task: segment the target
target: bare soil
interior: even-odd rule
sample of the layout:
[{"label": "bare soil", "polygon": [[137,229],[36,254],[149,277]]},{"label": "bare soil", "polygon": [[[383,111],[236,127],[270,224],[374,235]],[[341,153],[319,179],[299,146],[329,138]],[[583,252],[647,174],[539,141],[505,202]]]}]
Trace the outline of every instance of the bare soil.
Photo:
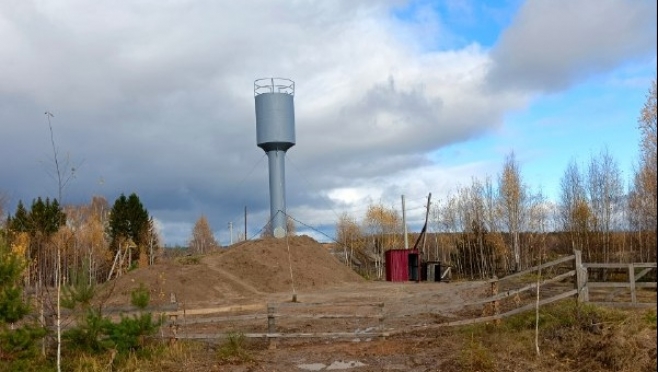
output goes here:
[{"label": "bare soil", "polygon": [[125,273],[111,284],[105,293],[107,305],[126,304],[130,303],[130,293],[141,284],[149,288],[153,305],[170,303],[173,295],[178,303],[184,304],[189,308],[194,308],[221,305],[247,304],[267,300],[272,294],[283,293],[312,292],[340,287],[349,284],[365,283],[364,279],[333,257],[323,245],[306,236],[299,236],[286,239],[261,239],[242,242],[204,256],[196,257],[186,257],[160,262],[153,266]]},{"label": "bare soil", "polygon": [[[109,306],[130,304],[130,292],[142,285],[150,290],[152,306],[169,305],[173,300],[191,314],[195,309],[224,308],[239,305],[258,309],[262,314],[268,303],[285,304],[295,297],[300,305],[313,303],[335,312],[357,314],[363,310],[363,303],[384,302],[386,317],[383,325],[386,330],[408,330],[386,338],[359,336],[358,331],[378,326],[377,320],[361,320],[354,322],[338,319],[328,321],[311,319],[298,323],[290,323],[277,319],[277,332],[355,332],[354,338],[335,338],[279,339],[274,349],[266,340],[250,339],[243,341],[247,357],[217,358],[222,345],[219,341],[180,342],[172,347],[181,348],[179,358],[153,367],[158,370],[177,371],[282,371],[327,370],[382,371],[539,371],[584,370],[573,363],[574,356],[556,354],[559,349],[551,346],[547,354],[535,358],[532,340],[527,341],[527,350],[504,350],[504,343],[488,345],[486,338],[458,333],[453,329],[425,327],[442,322],[481,315],[481,309],[465,307],[467,303],[486,296],[487,283],[474,281],[444,282],[399,282],[367,281],[341,263],[321,244],[306,236],[284,239],[262,239],[244,242],[202,257],[186,257],[160,262],[153,266],[125,273],[106,287],[99,297]],[[634,347],[656,358],[656,333],[641,332],[633,336]],[[609,333],[582,336],[587,350],[594,354],[615,337]],[[627,369],[606,361],[590,365],[588,372],[608,370],[643,371],[647,364],[655,366],[650,358],[636,369]],[[267,323],[262,318],[244,325],[244,332],[267,332]],[[542,343],[550,345],[569,337],[565,335],[552,335]],[[209,332],[208,327],[190,328],[190,332]],[[310,315],[318,308],[307,307]],[[294,311],[306,311],[300,306]]]}]

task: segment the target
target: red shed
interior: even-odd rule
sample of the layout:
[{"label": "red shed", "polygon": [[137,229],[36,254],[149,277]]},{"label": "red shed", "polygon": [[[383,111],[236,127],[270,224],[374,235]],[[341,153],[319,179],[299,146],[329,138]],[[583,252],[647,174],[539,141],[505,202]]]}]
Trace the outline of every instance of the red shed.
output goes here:
[{"label": "red shed", "polygon": [[420,257],[417,249],[394,249],[385,252],[386,276],[386,281],[419,281],[419,275]]}]

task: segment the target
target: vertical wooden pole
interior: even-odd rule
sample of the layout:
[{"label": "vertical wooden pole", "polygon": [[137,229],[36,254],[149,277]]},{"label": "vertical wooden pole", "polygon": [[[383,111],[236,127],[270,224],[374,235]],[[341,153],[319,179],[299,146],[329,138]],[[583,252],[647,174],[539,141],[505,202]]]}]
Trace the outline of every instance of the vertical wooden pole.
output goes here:
[{"label": "vertical wooden pole", "polygon": [[186,316],[186,303],[184,300],[183,305],[183,320],[184,334],[187,339],[187,335],[188,329],[187,331]]},{"label": "vertical wooden pole", "polygon": [[[45,318],[44,303],[43,299],[42,297],[39,301],[40,312],[39,317],[40,326],[45,327],[47,326]],[[41,350],[42,356],[46,357],[46,347],[47,339],[45,335],[42,339],[41,344]],[[37,298],[37,296],[34,297]]]},{"label": "vertical wooden pole", "polygon": [[170,344],[174,344],[176,341],[178,337],[177,338],[178,324],[177,319],[178,315],[176,314],[169,314],[169,323],[171,334]]},{"label": "vertical wooden pole", "polygon": [[629,275],[629,280],[631,295],[631,301],[633,305],[636,305],[637,303],[636,286],[636,282],[634,269],[634,265],[635,264],[631,263],[628,266]]},{"label": "vertical wooden pole", "polygon": [[384,303],[382,302],[378,304],[379,308],[379,325],[378,323],[380,333],[383,338],[384,336]]},{"label": "vertical wooden pole", "polygon": [[[499,292],[499,282],[496,277],[495,279],[491,284],[491,296],[496,296]],[[493,314],[491,314],[496,316],[500,314],[500,305],[498,300],[496,300],[492,302],[493,308]],[[494,322],[495,326],[500,324],[500,319],[495,319]]]},{"label": "vertical wooden pole", "polygon": [[268,303],[267,309],[268,329],[267,327],[268,339],[268,343],[269,341],[268,348],[271,349],[276,349],[276,338],[268,336],[276,332],[275,315],[276,309],[274,305]]},{"label": "vertical wooden pole", "polygon": [[574,250],[575,258],[576,284],[578,302],[588,302],[589,300],[588,289],[587,285],[588,277],[587,268],[584,267],[582,263],[582,254],[580,250]]}]

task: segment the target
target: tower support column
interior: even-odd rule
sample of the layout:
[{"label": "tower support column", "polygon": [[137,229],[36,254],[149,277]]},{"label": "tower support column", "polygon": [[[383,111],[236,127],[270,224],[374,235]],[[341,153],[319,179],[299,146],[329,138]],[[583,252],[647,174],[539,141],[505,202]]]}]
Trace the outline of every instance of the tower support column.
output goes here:
[{"label": "tower support column", "polygon": [[285,151],[279,150],[267,151],[269,170],[270,213],[270,220],[273,236],[279,238],[284,237],[287,232],[286,223],[287,218],[286,213],[285,186]]}]

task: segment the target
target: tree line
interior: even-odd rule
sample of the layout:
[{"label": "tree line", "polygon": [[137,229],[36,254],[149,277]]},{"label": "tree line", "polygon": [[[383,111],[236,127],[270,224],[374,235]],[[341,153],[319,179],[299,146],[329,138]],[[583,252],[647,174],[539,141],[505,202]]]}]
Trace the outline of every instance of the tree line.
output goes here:
[{"label": "tree line", "polygon": [[34,198],[28,209],[22,201],[18,202],[15,212],[7,217],[2,232],[2,238],[15,254],[24,258],[26,263],[24,277],[25,286],[37,292],[56,285],[56,277],[59,255],[62,285],[70,285],[77,274],[85,272],[89,283],[102,283],[135,267],[152,265],[161,252],[161,241],[155,228],[154,221],[136,194],[132,193],[128,196],[121,194],[110,207],[106,199],[100,196],[94,196],[89,204],[61,206],[57,199]]},{"label": "tree line", "polygon": [[[438,261],[455,267],[457,272],[466,277],[488,277],[518,271],[545,261],[552,255],[568,253],[575,249],[581,249],[586,260],[593,262],[644,262],[656,260],[657,199],[656,184],[656,82],[654,79],[637,122],[641,136],[638,161],[635,165],[631,179],[626,185],[616,161],[605,147],[582,165],[574,159],[568,164],[560,181],[559,200],[549,201],[541,190],[531,190],[523,179],[519,163],[513,151],[506,156],[502,170],[494,180],[490,175],[484,178],[473,177],[470,184],[458,187],[456,191],[431,206],[429,223],[434,233],[426,236],[419,248],[424,261]],[[385,250],[403,248],[402,221],[395,207],[386,207],[380,203],[369,206],[360,222],[353,216],[343,213],[336,225],[336,238],[346,262],[367,274],[382,278],[383,258]]]}]

